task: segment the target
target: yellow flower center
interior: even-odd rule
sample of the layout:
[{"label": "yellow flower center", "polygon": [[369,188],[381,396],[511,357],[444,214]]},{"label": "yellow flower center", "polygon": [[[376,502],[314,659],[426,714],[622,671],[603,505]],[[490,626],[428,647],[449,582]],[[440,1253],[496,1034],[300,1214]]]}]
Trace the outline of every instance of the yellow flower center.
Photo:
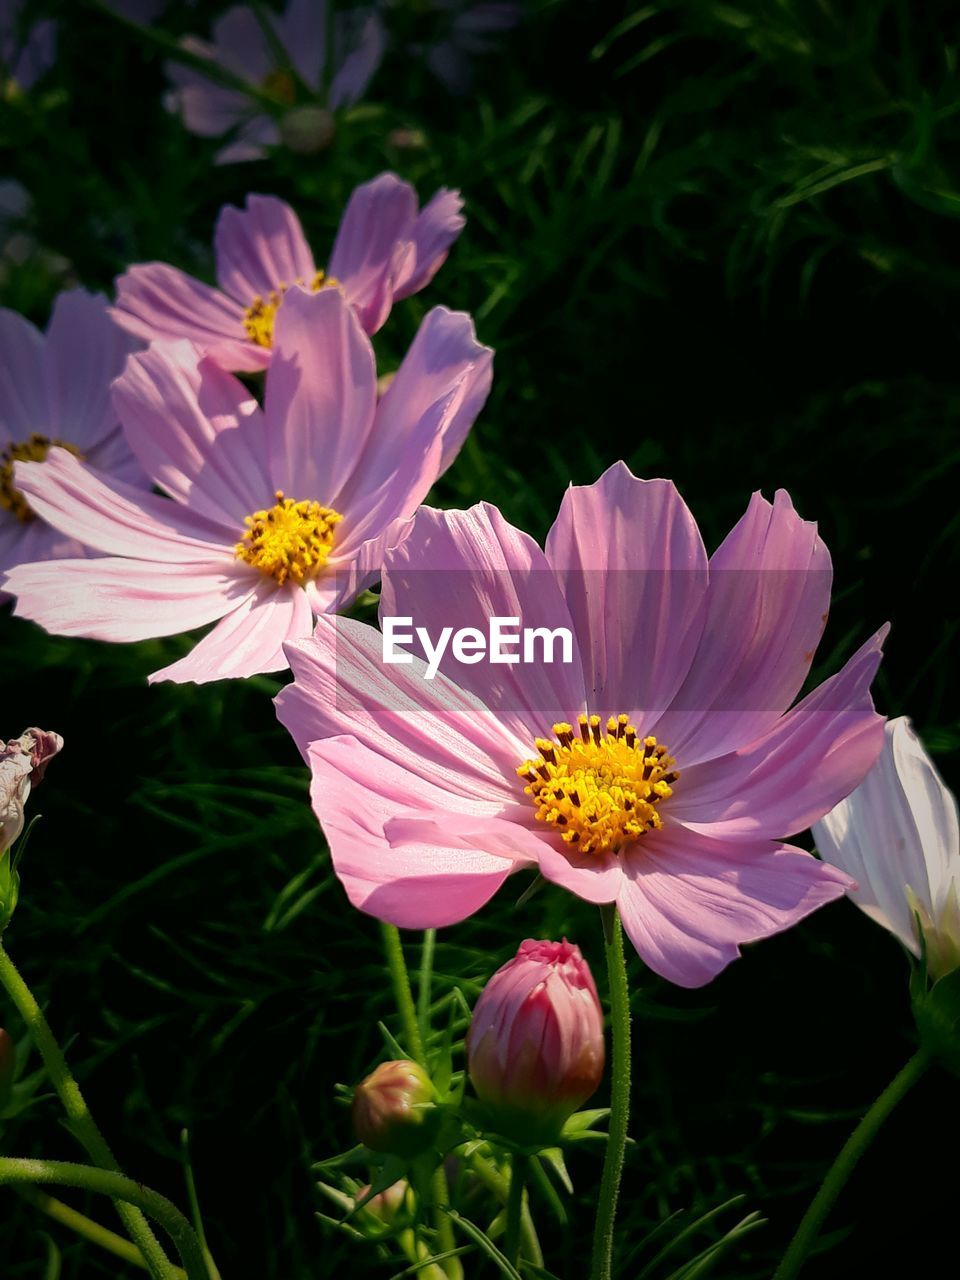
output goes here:
[{"label": "yellow flower center", "polygon": [[578,733],[567,722],[553,725],[555,740],[539,738],[534,742],[539,756],[523,763],[516,772],[529,783],[524,789],[534,803],[537,819],[553,827],[567,843],[585,853],[614,853],[663,823],[656,806],[672,795],[672,783],[676,781],[675,762],[654,736],[639,739],[626,714],[608,719],[604,735],[599,716],[579,716]]},{"label": "yellow flower center", "polygon": [[[292,286],[287,283],[280,283],[276,289],[270,291],[266,298],[256,296],[244,314],[243,324],[248,338],[258,345],[268,349],[272,347],[275,318],[284,294]],[[331,277],[327,277],[324,271],[318,270],[309,283],[309,287],[314,293],[324,288],[340,287],[338,279]],[[302,277],[296,279],[293,284],[306,285],[307,281]]]},{"label": "yellow flower center", "polygon": [[247,531],[235,549],[236,557],[250,564],[282,585],[289,580],[301,584],[316,577],[327,561],[334,539],[334,528],[343,518],[341,514],[312,501],[295,502],[277,490],[275,505],[246,517]]},{"label": "yellow flower center", "polygon": [[14,486],[14,464],[19,461],[40,462],[45,460],[51,447],[62,447],[81,460],[84,455],[74,445],[62,440],[35,433],[25,442],[8,444],[0,453],[0,507],[12,512],[20,521],[27,523],[35,518],[35,513],[20,490]]},{"label": "yellow flower center", "polygon": [[277,102],[288,106],[293,104],[296,99],[296,84],[293,77],[288,71],[281,69],[274,69],[263,78],[260,88]]}]

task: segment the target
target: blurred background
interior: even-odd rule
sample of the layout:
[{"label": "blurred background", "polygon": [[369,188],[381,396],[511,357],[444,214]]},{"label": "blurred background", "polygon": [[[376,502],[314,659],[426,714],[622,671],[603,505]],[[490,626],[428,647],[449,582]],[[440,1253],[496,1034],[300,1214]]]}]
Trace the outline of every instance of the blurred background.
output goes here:
[{"label": "blurred background", "polygon": [[[442,184],[462,189],[469,223],[432,287],[397,307],[377,344],[382,371],[395,368],[422,315],[438,302],[469,311],[497,354],[493,396],[433,502],[458,507],[484,498],[542,538],[568,481],[589,482],[621,456],[639,475],[674,478],[713,548],[757,490],[787,489],[833,550],[837,595],[813,679],[829,674],[885,619],[894,624],[876,694],[883,712],[910,715],[949,782],[958,783],[957,631],[960,230],[958,4],[901,0],[613,3],[543,0],[511,6],[428,0],[382,2],[383,57],[362,99],[340,111],[324,148],[293,134],[256,160],[215,165],[223,140],[195,137],[165,106],[170,46],[187,33],[207,36],[221,4],[70,4],[0,4],[0,24],[52,22],[26,71],[0,33],[0,302],[44,326],[55,292],[75,282],[106,291],[129,263],[159,258],[212,280],[211,232],[220,207],[253,191],[277,194],[295,205],[321,264],[352,186],[390,168],[416,184],[423,200]],[[375,922],[349,910],[306,802],[306,775],[268,700],[276,680],[146,688],[145,675],[187,648],[185,639],[115,647],[52,638],[0,611],[4,738],[32,723],[61,731],[67,743],[40,792],[9,949],[41,996],[125,1169],[183,1203],[181,1130],[187,1129],[206,1231],[225,1278],[390,1277],[402,1268],[322,1227],[311,1164],[353,1144],[346,1110],[334,1092],[369,1070],[381,1047],[376,1020],[391,1017]],[[620,1276],[659,1278],[683,1262],[683,1248],[661,1267],[645,1237],[673,1211],[704,1212],[742,1196],[689,1244],[690,1256],[754,1208],[767,1220],[710,1272],[727,1280],[768,1277],[803,1208],[854,1121],[912,1050],[906,963],[895,942],[847,903],[837,903],[788,935],[757,946],[708,988],[690,993],[660,983],[634,960],[635,1090],[631,1148],[620,1225]],[[954,1248],[955,1185],[941,1173],[960,1140],[955,1083],[933,1073],[893,1118],[839,1203],[809,1277],[926,1273]],[[520,889],[508,887],[487,911],[438,939],[437,992],[460,982],[469,999],[523,936],[570,936],[603,976],[596,912],[552,889],[515,910]],[[46,1275],[47,1232],[57,1240],[64,1280],[133,1275],[3,1191],[0,1201],[0,1272],[11,1280]],[[590,1151],[570,1163],[577,1195],[547,1261],[560,1277],[583,1275],[601,1156]],[[76,1150],[49,1098],[38,1101],[1,1134],[4,1151],[73,1159]]]}]

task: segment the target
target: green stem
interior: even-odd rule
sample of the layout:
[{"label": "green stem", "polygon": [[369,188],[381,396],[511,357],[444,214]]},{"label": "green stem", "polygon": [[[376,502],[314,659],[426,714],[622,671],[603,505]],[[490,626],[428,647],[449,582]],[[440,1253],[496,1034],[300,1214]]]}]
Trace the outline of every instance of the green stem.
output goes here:
[{"label": "green stem", "polygon": [[513,1157],[506,1210],[506,1220],[504,1252],[509,1263],[516,1267],[518,1260],[524,1201],[524,1193],[529,1157],[520,1152],[516,1152]]},{"label": "green stem", "polygon": [[597,1210],[592,1257],[591,1280],[611,1280],[615,1218],[626,1148],[630,1099],[630,1014],[628,984],[621,923],[614,904],[601,906],[610,997],[612,1034],[611,1107],[608,1139]]},{"label": "green stem", "polygon": [[425,1067],[424,1041],[421,1035],[408,972],[399,931],[395,926],[381,921],[381,931],[396,1004],[401,1023],[404,1046],[413,1060]]},{"label": "green stem", "polygon": [[[57,1223],[133,1266],[147,1270],[147,1265],[140,1250],[127,1239],[31,1184],[20,1184],[13,1187],[17,1194],[25,1201]],[[186,1272],[176,1267],[174,1273],[178,1280],[186,1280]]]},{"label": "green stem", "polygon": [[[189,1221],[171,1202],[161,1195],[118,1173],[69,1162],[20,1158],[0,1157],[0,1185],[37,1184],[56,1184],[104,1194],[115,1200],[135,1206],[155,1219],[168,1234],[178,1250],[189,1280],[206,1280],[207,1275],[203,1254]],[[169,1274],[176,1277],[177,1271],[168,1263]]]},{"label": "green stem", "polygon": [[927,1053],[921,1048],[905,1065],[876,1100],[856,1127],[836,1158],[805,1214],[772,1280],[791,1280],[798,1275],[816,1240],[826,1218],[861,1157],[893,1110],[923,1075],[930,1063]]},{"label": "green stem", "polygon": [[[492,1162],[477,1152],[473,1152],[469,1158],[470,1167],[481,1183],[489,1191],[505,1206],[509,1197],[509,1179],[503,1176]],[[521,1219],[521,1250],[524,1258],[540,1268],[543,1264],[543,1255],[529,1205],[529,1197],[525,1197]],[[535,1159],[529,1166],[535,1176],[540,1166]]]},{"label": "green stem", "polygon": [[[435,1169],[433,1177],[434,1222],[438,1247],[436,1252],[445,1253],[456,1248],[456,1241],[453,1224],[446,1210],[450,1204],[449,1186],[442,1161]],[[439,1263],[449,1280],[463,1280],[463,1269],[458,1255],[444,1259]]]},{"label": "green stem", "polygon": [[[119,1165],[92,1116],[41,1009],[1,943],[0,944],[0,981],[20,1014],[43,1061],[48,1075],[64,1107],[72,1130],[93,1163],[104,1170],[119,1174]],[[124,1201],[117,1204],[117,1210],[132,1241],[138,1246],[155,1280],[174,1280],[175,1271],[146,1219],[133,1202]]]},{"label": "green stem", "polygon": [[417,1016],[421,1039],[425,1042],[429,1036],[430,1024],[433,966],[436,938],[436,929],[428,929],[424,931],[418,980],[417,1001]]}]

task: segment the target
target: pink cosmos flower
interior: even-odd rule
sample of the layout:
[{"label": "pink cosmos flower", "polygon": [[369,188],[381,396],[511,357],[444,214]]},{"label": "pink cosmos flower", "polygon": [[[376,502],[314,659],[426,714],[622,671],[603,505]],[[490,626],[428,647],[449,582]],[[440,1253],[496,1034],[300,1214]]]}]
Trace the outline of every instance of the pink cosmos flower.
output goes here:
[{"label": "pink cosmos flower", "polygon": [[102,472],[134,485],[146,486],[146,479],[126,441],[110,399],[109,384],[121,371],[127,356],[136,344],[111,319],[105,298],[76,288],[58,295],[45,337],[20,314],[0,308],[0,572],[22,563],[86,554],[82,545],[41,519],[16,482],[14,473],[16,462],[29,459],[42,464],[52,446],[58,446]]},{"label": "pink cosmos flower", "polygon": [[492,352],[477,343],[469,316],[437,307],[426,316],[388,392],[378,402],[373,348],[338,290],[315,292],[292,289],[277,320],[275,353],[261,410],[244,385],[187,343],[158,343],[131,359],[113,394],[130,446],[154,482],[170,497],[143,494],[84,468],[69,452],[54,448],[45,464],[17,464],[16,483],[45,520],[108,557],[24,565],[7,576],[6,587],[18,597],[16,612],[55,633],[122,642],[172,634],[221,620],[187,657],[152,675],[150,680],[205,681],[284,668],[283,641],[309,635],[313,615],[344,606],[378,572],[385,547],[456,455],[490,389]]},{"label": "pink cosmos flower", "polygon": [[275,318],[287,288],[298,283],[314,290],[338,286],[368,334],[374,334],[385,321],[394,302],[421,290],[433,279],[464,224],[459,193],[444,188],[419,212],[415,189],[390,172],[356,188],[347,205],[325,271],[318,269],[294,210],[277,198],[249,195],[243,211],[228,205],[220,214],[214,238],[219,288],[213,288],[168,265],[159,263],[136,264],[118,278],[115,317],[129,332],[149,341],[164,338],[186,338],[200,345],[220,366],[236,371],[253,371],[265,368],[271,360]]},{"label": "pink cosmos flower", "polygon": [[239,90],[223,86],[192,67],[171,61],[166,68],[175,87],[167,98],[168,109],[180,114],[189,131],[205,137],[217,137],[233,129],[233,139],[218,152],[215,160],[221,164],[262,158],[267,147],[281,141],[282,116],[302,100],[320,100],[333,110],[349,106],[362,97],[383,56],[385,41],[382,25],[376,15],[342,10],[333,15],[333,48],[327,49],[328,21],[326,0],[290,0],[282,15],[262,11],[272,30],[272,40],[251,6],[233,6],[214,23],[212,42],[188,36],[182,42],[184,48],[234,73],[273,102],[274,110]]},{"label": "pink cosmos flower", "polygon": [[937,978],[960,967],[960,829],[956,799],[947,788],[906,716],[887,722],[883,751],[862,785],[820,820],[812,829],[818,848],[831,862],[857,878],[858,888],[849,895],[870,917],[889,930],[918,958],[924,952],[930,973]]},{"label": "pink cosmos flower", "polygon": [[493,975],[477,1001],[467,1039],[468,1071],[477,1094],[489,1108],[501,1131],[521,1141],[536,1140],[555,1141],[567,1119],[597,1090],[603,1074],[605,1058],[603,1016],[592,974],[577,945],[527,939],[521,944],[516,955]]},{"label": "pink cosmos flower", "polygon": [[451,645],[433,679],[413,652],[409,665],[386,664],[381,634],[352,620],[319,619],[314,636],[286,646],[296,681],[277,697],[278,714],[312,768],[312,803],[329,839],[334,866],[354,906],[400,926],[422,928],[458,922],[485,904],[513,871],[527,866],[592,903],[616,903],[632,944],[652,969],[682,986],[703,985],[738,955],[738,945],[779,932],[851,886],[847,875],[782,842],[821,817],[860,782],[880,751],[884,728],[868,694],[886,629],[869,640],[841,670],[788,711],[807,675],[828,614],[830,558],[813,525],[800,519],[783,491],[772,504],[755,494],[742,518],[709,560],[695,522],[670,481],[636,479],[621,462],[591,486],[568,489],[544,551],[487,504],[460,513],[423,509],[384,567],[381,618],[412,619],[437,646],[443,628],[489,630],[491,616],[571,635],[570,653],[514,665],[477,663],[476,646],[460,660]]}]

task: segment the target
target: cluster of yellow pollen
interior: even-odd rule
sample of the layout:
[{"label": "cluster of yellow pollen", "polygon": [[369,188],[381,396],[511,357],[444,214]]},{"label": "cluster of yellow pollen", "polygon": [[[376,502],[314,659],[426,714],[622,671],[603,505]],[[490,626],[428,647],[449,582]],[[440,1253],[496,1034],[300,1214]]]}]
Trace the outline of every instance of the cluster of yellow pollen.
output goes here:
[{"label": "cluster of yellow pollen", "polygon": [[25,442],[8,444],[0,453],[0,507],[11,512],[21,521],[25,523],[35,518],[35,514],[23,494],[14,484],[14,464],[19,461],[44,461],[51,447],[62,447],[82,460],[81,451],[67,442],[35,433]]},{"label": "cluster of yellow pollen", "polygon": [[341,522],[342,515],[313,501],[296,502],[277,491],[275,505],[246,517],[247,531],[235,549],[235,556],[275,579],[281,585],[290,580],[299,585],[316,577],[326,563],[333,543],[335,526]]},{"label": "cluster of yellow pollen", "polygon": [[517,774],[529,783],[524,789],[535,805],[537,819],[553,827],[567,843],[585,853],[615,853],[650,830],[663,825],[656,806],[672,794],[672,784],[679,777],[665,746],[654,737],[639,739],[626,714],[608,718],[604,734],[599,716],[580,715],[577,733],[569,723],[554,724],[555,740],[536,738],[535,746],[540,755],[518,767]]},{"label": "cluster of yellow pollen", "polygon": [[[245,311],[243,320],[244,328],[248,338],[258,345],[268,349],[272,347],[275,318],[284,294],[292,285],[281,282],[276,289],[270,291],[266,298],[257,296]],[[295,280],[292,284],[307,285],[315,292],[328,287],[340,288],[337,278],[326,276],[324,271],[318,270],[309,282],[302,277]]]}]

